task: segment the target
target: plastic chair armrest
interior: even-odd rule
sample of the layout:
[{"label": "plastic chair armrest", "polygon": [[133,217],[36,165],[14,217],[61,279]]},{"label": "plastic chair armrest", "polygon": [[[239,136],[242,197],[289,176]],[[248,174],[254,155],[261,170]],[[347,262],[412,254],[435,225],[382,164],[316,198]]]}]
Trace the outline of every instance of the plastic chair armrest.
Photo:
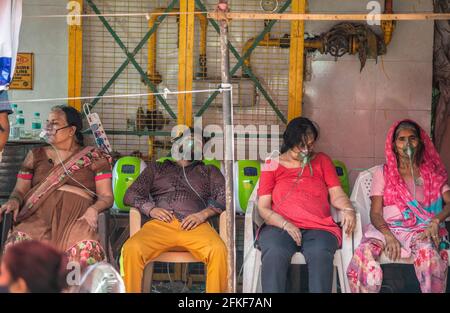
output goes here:
[{"label": "plastic chair armrest", "polygon": [[135,234],[141,229],[142,225],[141,226],[142,220],[142,219],[140,211],[136,208],[131,207],[129,213],[130,233],[130,237],[131,237]]}]

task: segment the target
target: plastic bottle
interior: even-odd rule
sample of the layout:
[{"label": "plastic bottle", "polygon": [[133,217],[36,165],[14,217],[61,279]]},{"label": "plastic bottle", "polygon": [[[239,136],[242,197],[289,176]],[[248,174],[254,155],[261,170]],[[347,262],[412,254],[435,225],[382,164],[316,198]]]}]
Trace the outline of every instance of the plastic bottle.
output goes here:
[{"label": "plastic bottle", "polygon": [[14,127],[16,123],[17,108],[18,108],[17,104],[12,104],[11,106],[13,113],[9,115],[9,123],[10,129],[9,138],[12,139],[16,139],[14,132]]},{"label": "plastic bottle", "polygon": [[34,115],[32,122],[32,135],[33,139],[39,139],[39,134],[41,133],[42,129],[42,123],[39,112],[35,112]]},{"label": "plastic bottle", "polygon": [[17,139],[23,137],[25,137],[25,118],[22,110],[19,110],[17,115],[16,116],[16,122],[14,134],[18,137],[14,137]]}]

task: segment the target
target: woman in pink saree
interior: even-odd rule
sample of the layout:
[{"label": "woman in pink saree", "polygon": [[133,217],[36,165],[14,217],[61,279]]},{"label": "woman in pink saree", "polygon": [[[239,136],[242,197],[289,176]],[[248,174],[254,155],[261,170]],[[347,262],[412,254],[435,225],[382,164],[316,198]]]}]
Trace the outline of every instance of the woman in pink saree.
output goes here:
[{"label": "woman in pink saree", "polygon": [[418,124],[410,120],[404,120],[395,123],[389,130],[385,144],[386,164],[373,174],[371,193],[371,209],[370,214],[371,224],[367,225],[362,242],[356,250],[347,271],[351,292],[379,292],[382,284],[382,270],[379,263],[380,256],[383,251],[392,260],[403,258],[412,258],[422,293],[440,293],[445,291],[447,278],[448,256],[445,250],[448,246],[447,233],[444,222],[450,214],[450,188],[447,184],[447,172],[430,138]]},{"label": "woman in pink saree", "polygon": [[31,239],[49,242],[58,249],[67,253],[70,261],[77,261],[83,268],[96,262],[105,260],[106,255],[104,250],[99,243],[97,232],[97,219],[98,213],[111,207],[113,200],[111,182],[111,161],[110,156],[93,147],[83,147],[82,122],[80,113],[72,107],[58,106],[53,108],[49,116],[46,127],[48,137],[47,141],[51,146],[34,148],[27,156],[18,175],[17,183],[8,201],[0,209],[0,219],[3,212],[13,212],[15,222],[13,228],[8,237],[5,249],[18,242]]}]

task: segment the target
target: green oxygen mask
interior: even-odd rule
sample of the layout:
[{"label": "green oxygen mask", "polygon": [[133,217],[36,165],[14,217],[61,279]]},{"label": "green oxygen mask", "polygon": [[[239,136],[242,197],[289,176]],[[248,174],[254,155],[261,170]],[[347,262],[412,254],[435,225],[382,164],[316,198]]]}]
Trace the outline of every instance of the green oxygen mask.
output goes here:
[{"label": "green oxygen mask", "polygon": [[307,149],[303,149],[298,153],[298,157],[299,159],[302,163],[302,174],[306,165],[308,164],[309,166],[311,176],[313,176],[313,171],[311,163],[311,151]]},{"label": "green oxygen mask", "polygon": [[414,200],[416,197],[416,183],[417,185],[416,179],[414,174],[413,163],[413,157],[415,153],[415,149],[411,144],[409,140],[408,140],[407,144],[403,147],[403,152],[407,155],[409,159],[411,175],[414,183],[413,186],[413,194]]},{"label": "green oxygen mask", "polygon": [[411,145],[409,141],[408,141],[406,145],[403,147],[403,151],[410,159],[410,160],[412,159],[415,152],[415,148]]}]

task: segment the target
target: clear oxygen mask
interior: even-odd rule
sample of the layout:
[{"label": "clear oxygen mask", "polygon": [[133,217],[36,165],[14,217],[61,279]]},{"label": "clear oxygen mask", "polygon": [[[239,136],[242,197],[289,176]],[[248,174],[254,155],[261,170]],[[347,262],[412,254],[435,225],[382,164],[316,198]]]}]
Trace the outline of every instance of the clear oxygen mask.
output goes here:
[{"label": "clear oxygen mask", "polygon": [[413,194],[414,200],[416,197],[416,187],[417,181],[414,174],[414,170],[413,163],[414,155],[416,151],[414,146],[412,146],[411,142],[408,140],[406,144],[403,148],[403,152],[408,156],[411,174],[411,175],[413,182]]},{"label": "clear oxygen mask", "polygon": [[311,163],[311,152],[310,150],[305,148],[306,149],[302,149],[298,154],[298,157],[301,162],[302,166],[302,172],[300,173],[303,173],[303,171],[307,164],[309,167],[311,176],[313,176],[313,171]]}]

